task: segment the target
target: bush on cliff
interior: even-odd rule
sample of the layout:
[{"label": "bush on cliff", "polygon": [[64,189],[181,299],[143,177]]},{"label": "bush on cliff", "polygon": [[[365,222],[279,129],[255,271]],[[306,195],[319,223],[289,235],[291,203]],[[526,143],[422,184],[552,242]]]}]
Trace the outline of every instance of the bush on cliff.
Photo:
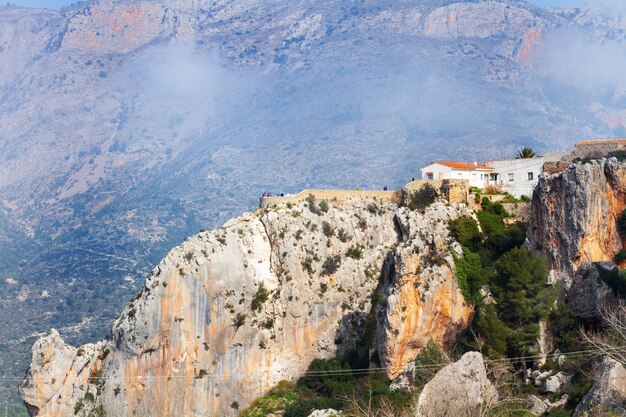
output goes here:
[{"label": "bush on cliff", "polygon": [[420,188],[410,193],[409,197],[408,208],[412,210],[416,210],[422,212],[429,206],[435,202],[437,198],[438,194],[438,190],[430,184],[426,184]]},{"label": "bush on cliff", "polygon": [[464,247],[473,252],[477,252],[480,250],[482,241],[482,236],[478,228],[476,221],[470,216],[463,216],[449,221],[449,229],[452,236]]},{"label": "bush on cliff", "polygon": [[499,317],[511,330],[508,339],[508,353],[513,356],[529,354],[539,335],[539,321],[547,318],[555,296],[555,290],[547,284],[547,271],[544,259],[539,257],[532,251],[522,248],[515,248],[503,255],[495,265],[496,273],[492,283],[492,290],[497,302],[496,309]]},{"label": "bush on cliff", "polygon": [[464,257],[459,257],[453,254],[455,265],[455,274],[458,285],[466,301],[470,303],[475,304],[480,301],[480,293],[481,287],[485,282],[484,278],[485,274],[482,267],[480,257],[479,255],[464,248]]}]

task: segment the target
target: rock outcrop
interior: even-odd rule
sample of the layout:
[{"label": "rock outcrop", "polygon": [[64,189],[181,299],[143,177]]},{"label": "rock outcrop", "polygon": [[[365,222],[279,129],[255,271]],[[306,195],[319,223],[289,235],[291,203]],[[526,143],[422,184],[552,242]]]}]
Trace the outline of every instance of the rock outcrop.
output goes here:
[{"label": "rock outcrop", "polygon": [[617,221],[626,207],[626,165],[612,158],[586,163],[580,162],[572,165],[562,172],[540,178],[538,185],[534,191],[532,203],[532,215],[528,232],[530,246],[539,251],[545,256],[552,282],[559,282],[567,290],[571,285],[573,276],[583,263],[612,260],[617,252],[623,248],[623,242],[617,227]]},{"label": "rock outcrop", "polygon": [[478,352],[468,352],[458,361],[443,368],[426,384],[419,397],[417,417],[464,416],[471,415],[495,402],[498,397],[497,391],[487,377],[482,355]]},{"label": "rock outcrop", "polygon": [[[447,226],[450,214],[442,211],[425,218],[412,216],[410,211],[406,210],[395,217],[402,230],[431,230],[427,235],[417,235],[412,233],[407,241],[397,247],[390,255],[383,271],[383,285],[380,292],[383,301],[377,306],[378,350],[382,367],[386,368],[389,379],[394,379],[431,339],[439,341],[446,349],[456,341],[456,336],[472,322],[473,310],[465,301],[454,277],[454,261],[449,249],[449,238],[447,234]],[[457,245],[457,253],[463,253]]]},{"label": "rock outcrop", "polygon": [[611,262],[599,262],[594,264],[590,263],[584,264],[580,266],[573,279],[572,284],[566,296],[569,304],[577,316],[586,319],[590,319],[601,320],[602,309],[614,303],[616,299],[614,292],[600,277],[600,270],[604,270],[608,273],[615,273],[616,265]]},{"label": "rock outcrop", "polygon": [[[445,346],[467,325],[474,309],[465,303],[453,277],[453,260],[448,248],[455,245],[446,228],[448,220],[471,213],[464,205],[435,203],[421,213],[374,199],[352,199],[341,203],[313,201],[278,205],[233,219],[217,230],[198,234],[171,251],[146,279],[144,288],[116,320],[108,340],[76,349],[65,345],[56,332],[38,341],[33,348],[33,362],[20,390],[33,415],[60,416],[72,415],[83,416],[98,412],[116,416],[149,415],[154,417],[234,415],[281,380],[295,380],[304,372],[313,358],[325,358],[350,352],[365,344],[364,323],[370,309],[370,299],[377,288],[389,301],[380,309],[373,349],[379,348],[384,365],[402,369],[430,339]],[[383,268],[384,285],[378,282]]]},{"label": "rock outcrop", "polygon": [[599,374],[591,388],[584,397],[575,410],[574,417],[596,417],[611,415],[626,415],[626,370],[622,364],[610,359],[606,359],[600,366]]},{"label": "rock outcrop", "polygon": [[559,400],[553,403],[548,399],[542,399],[534,395],[530,395],[528,398],[528,405],[529,411],[533,414],[537,416],[542,416],[548,413],[561,409],[566,405],[569,398],[568,394],[564,394]]}]

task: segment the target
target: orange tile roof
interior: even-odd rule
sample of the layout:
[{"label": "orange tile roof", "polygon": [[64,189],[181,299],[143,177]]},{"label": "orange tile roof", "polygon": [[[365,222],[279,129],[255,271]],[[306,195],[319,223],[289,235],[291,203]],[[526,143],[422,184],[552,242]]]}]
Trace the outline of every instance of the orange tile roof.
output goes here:
[{"label": "orange tile roof", "polygon": [[492,168],[487,166],[483,164],[462,162],[444,161],[434,161],[424,167],[434,164],[440,164],[451,168],[458,169],[466,169],[487,170],[492,170]]}]

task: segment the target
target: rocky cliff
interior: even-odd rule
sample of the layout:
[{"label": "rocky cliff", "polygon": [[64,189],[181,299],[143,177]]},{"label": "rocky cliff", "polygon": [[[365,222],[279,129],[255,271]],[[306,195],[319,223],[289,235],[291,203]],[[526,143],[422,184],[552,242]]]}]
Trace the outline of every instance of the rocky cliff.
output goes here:
[{"label": "rocky cliff", "polygon": [[528,234],[530,245],[544,254],[550,273],[552,282],[559,282],[568,289],[577,270],[583,263],[613,260],[616,253],[623,248],[623,241],[618,230],[618,220],[626,207],[626,165],[614,158],[596,161],[575,163],[561,173],[542,177],[533,195],[531,220],[529,225]]},{"label": "rocky cliff", "polygon": [[[185,237],[202,228],[210,229],[249,208],[263,191],[292,192],[314,185],[349,189],[394,187],[417,175],[416,167],[430,160],[454,158],[477,160],[511,157],[521,142],[539,151],[569,147],[580,136],[618,134],[623,123],[623,89],[609,88],[615,95],[593,96],[588,107],[561,97],[560,92],[587,85],[567,70],[574,83],[556,88],[551,78],[543,94],[537,94],[536,52],[542,50],[555,27],[592,27],[600,38],[622,43],[614,14],[600,19],[578,9],[568,12],[541,9],[521,0],[399,1],[291,0],[97,0],[80,2],[59,12],[0,6],[0,300],[6,320],[0,321],[0,374],[21,376],[27,367],[31,339],[53,327],[72,344],[105,336],[123,301],[136,292],[154,264]],[[0,386],[0,403],[6,398]]]},{"label": "rocky cliff", "polygon": [[[312,359],[344,355],[367,343],[366,327],[377,333],[369,336],[371,350],[378,351],[382,366],[389,368],[389,376],[394,377],[430,339],[445,346],[468,324],[474,309],[465,303],[454,277],[451,250],[458,246],[448,235],[447,221],[462,215],[472,215],[464,205],[435,203],[422,213],[374,198],[351,199],[341,203],[309,199],[305,202],[282,204],[240,216],[216,230],[195,235],[170,252],[146,279],[144,288],[116,320],[108,340],[76,348],[65,345],[55,330],[34,344],[30,369],[19,389],[32,415],[59,416],[101,414],[120,416],[211,416],[232,415],[281,380],[294,380],[304,373]],[[377,300],[375,326],[365,326],[373,298]]]}]

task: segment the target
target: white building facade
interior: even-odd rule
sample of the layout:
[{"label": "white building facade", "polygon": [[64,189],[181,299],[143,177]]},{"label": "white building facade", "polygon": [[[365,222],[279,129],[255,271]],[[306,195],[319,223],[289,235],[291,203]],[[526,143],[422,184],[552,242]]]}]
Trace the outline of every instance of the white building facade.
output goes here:
[{"label": "white building facade", "polygon": [[531,196],[540,176],[543,172],[544,162],[550,162],[559,160],[565,154],[553,152],[539,157],[529,158],[494,160],[487,161],[485,164],[447,161],[435,161],[421,168],[422,179],[428,180],[449,179],[464,179],[469,180],[469,186],[481,188],[488,186],[496,186],[504,192],[508,192],[517,198],[524,196]]},{"label": "white building facade", "polygon": [[539,176],[543,173],[543,169],[544,157],[536,157],[534,158],[526,158],[502,160],[491,160],[486,162],[486,165],[492,167],[494,175],[490,183],[499,187],[502,191],[507,192],[518,198],[522,196],[532,196],[533,191],[537,184]]},{"label": "white building facade", "polygon": [[435,161],[421,168],[422,179],[428,180],[455,179],[462,179],[469,180],[469,185],[475,187],[483,188],[489,181],[493,169],[483,164],[474,163],[443,161]]}]

